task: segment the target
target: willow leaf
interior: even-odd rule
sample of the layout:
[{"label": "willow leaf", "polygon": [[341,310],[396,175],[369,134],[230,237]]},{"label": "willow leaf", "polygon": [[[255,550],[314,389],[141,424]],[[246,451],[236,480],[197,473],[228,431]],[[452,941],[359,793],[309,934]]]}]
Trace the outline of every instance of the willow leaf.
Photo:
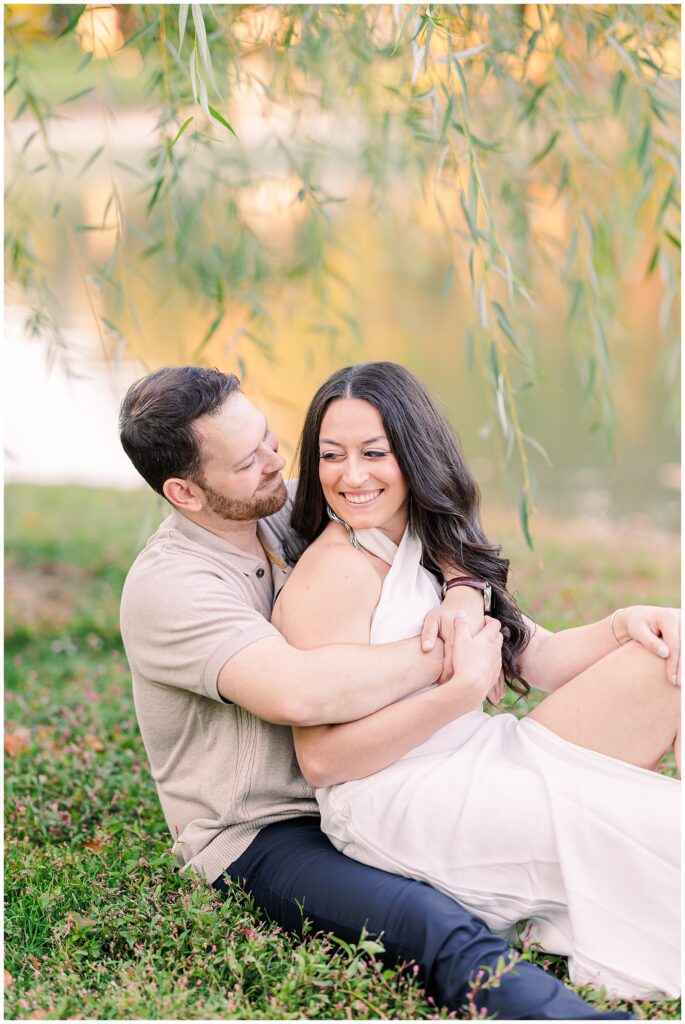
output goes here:
[{"label": "willow leaf", "polygon": [[552,150],[556,144],[560,135],[560,131],[555,131],[542,149],[537,153],[530,162],[531,167],[536,165],[542,161]]},{"label": "willow leaf", "polygon": [[[534,438],[526,434],[521,434],[524,441],[538,452],[549,467],[552,468],[553,464],[547,452],[540,442]],[[532,382],[528,382],[528,387],[532,387]]]},{"label": "willow leaf", "polygon": [[192,353],[191,358],[193,362],[197,361],[209,342],[216,332],[221,324],[225,316],[225,312],[221,309],[214,319],[205,335]]},{"label": "willow leaf", "polygon": [[179,5],[179,13],[178,17],[179,27],[179,38],[178,51],[180,55],[184,39],[186,28],[189,5],[188,3],[183,3]]},{"label": "willow leaf", "polygon": [[661,248],[658,242],[653,249],[645,274],[645,278],[649,278],[653,273],[656,268]]},{"label": "willow leaf", "polygon": [[614,80],[612,91],[612,102],[614,114],[618,114],[620,109],[623,94],[626,82],[626,77],[625,73],[621,68],[618,72]]},{"label": "willow leaf", "polygon": [[546,82],[535,90],[519,117],[518,122],[520,123],[529,118],[533,114],[538,103],[542,96],[549,86],[550,82]]},{"label": "willow leaf", "polygon": [[61,38],[72,32],[76,27],[87,6],[86,4],[76,5],[76,10],[69,19],[64,29],[59,34],[57,38]]},{"label": "willow leaf", "polygon": [[219,121],[223,125],[237,138],[237,134],[233,128],[228,122],[215,108],[210,105],[208,109],[212,117]]},{"label": "willow leaf", "polygon": [[493,309],[498,323],[502,331],[518,353],[521,354],[521,348],[511,325],[503,308],[497,301],[492,300],[491,303]]},{"label": "willow leaf", "polygon": [[156,182],[152,193],[147,205],[146,210],[148,214],[152,211],[159,197],[160,191],[162,187],[164,179],[161,176]]},{"label": "willow leaf", "polygon": [[528,500],[526,493],[522,490],[519,505],[519,516],[523,534],[527,545],[531,551],[535,550],[530,530]]},{"label": "willow leaf", "polygon": [[176,143],[180,138],[186,130],[193,120],[193,116],[189,116],[182,124],[168,148],[168,152],[171,152]]},{"label": "willow leaf", "polygon": [[62,105],[65,105],[75,101],[84,96],[94,91],[94,86],[89,86],[71,95],[62,101]]},{"label": "willow leaf", "polygon": [[121,49],[136,45],[146,37],[153,35],[158,25],[159,20],[158,16],[154,16],[144,27],[127,39]]},{"label": "willow leaf", "polygon": [[214,74],[211,57],[208,44],[202,8],[201,4],[191,4],[192,15],[194,24],[197,44],[199,48],[201,60],[210,78],[213,87],[217,95],[219,91]]},{"label": "willow leaf", "polygon": [[656,227],[660,226],[667,210],[675,198],[676,192],[676,182],[672,178],[661,202],[656,220]]}]

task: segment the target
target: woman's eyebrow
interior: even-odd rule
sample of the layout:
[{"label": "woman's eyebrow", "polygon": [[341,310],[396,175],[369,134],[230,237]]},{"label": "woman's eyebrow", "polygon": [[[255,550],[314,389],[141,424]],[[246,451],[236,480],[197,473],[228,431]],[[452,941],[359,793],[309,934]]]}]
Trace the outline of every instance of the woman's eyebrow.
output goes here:
[{"label": "woman's eyebrow", "polygon": [[[387,441],[386,435],[380,435],[366,440],[361,443],[363,447],[364,446],[378,441]],[[343,447],[340,443],[332,439],[324,438],[320,438],[319,441],[320,444],[330,444],[339,447]]]}]

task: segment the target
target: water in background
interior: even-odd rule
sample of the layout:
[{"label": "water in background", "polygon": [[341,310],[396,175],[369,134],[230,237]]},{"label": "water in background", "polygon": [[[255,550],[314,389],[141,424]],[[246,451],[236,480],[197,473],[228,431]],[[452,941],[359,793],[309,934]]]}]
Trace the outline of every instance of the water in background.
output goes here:
[{"label": "water in background", "polygon": [[[425,225],[369,217],[365,196],[358,195],[339,212],[342,243],[331,256],[331,264],[349,280],[352,289],[338,293],[335,301],[361,325],[361,336],[320,323],[307,281],[294,280],[269,302],[275,342],[268,353],[244,338],[229,317],[203,355],[203,362],[227,370],[246,369],[244,384],[248,395],[266,411],[287,457],[291,455],[309,398],[328,374],[339,366],[371,359],[392,359],[411,368],[435,394],[457,430],[483,493],[484,505],[517,506],[518,488],[507,468],[486,382],[467,368],[462,310],[470,298],[457,280],[445,295],[445,251]],[[570,517],[629,520],[659,528],[676,529],[679,521],[679,447],[663,350],[654,335],[660,296],[656,275],[647,281],[637,279],[623,298],[620,318],[623,329],[613,354],[617,430],[613,454],[608,454],[602,434],[589,432],[590,415],[583,405],[581,376],[562,334],[561,300],[552,273],[536,281],[538,354],[548,380],[536,384],[523,399],[524,430],[545,447],[552,466],[535,449],[529,452],[539,511]],[[180,296],[164,296],[164,281],[129,282],[146,332],[138,336],[130,325],[129,345],[116,361],[104,360],[93,329],[81,279],[69,260],[57,227],[47,219],[40,229],[52,255],[69,323],[65,338],[74,357],[71,372],[58,356],[48,365],[45,342],[27,337],[24,326],[29,311],[22,296],[10,293],[6,319],[6,480],[132,487],[140,482],[119,447],[116,426],[118,405],[129,383],[155,366],[185,362],[208,326]],[[274,182],[244,196],[252,206],[255,230],[286,231],[292,203],[287,178],[275,176]],[[95,168],[73,186],[83,223],[96,222],[106,204],[107,184]],[[116,122],[129,161],[141,160],[152,125],[129,113]],[[98,143],[86,118],[80,118],[68,143],[80,156]],[[107,244],[106,237],[94,232],[85,240],[94,250]],[[133,209],[144,201],[132,190],[123,199]],[[11,128],[21,144],[22,127],[19,121]]]}]

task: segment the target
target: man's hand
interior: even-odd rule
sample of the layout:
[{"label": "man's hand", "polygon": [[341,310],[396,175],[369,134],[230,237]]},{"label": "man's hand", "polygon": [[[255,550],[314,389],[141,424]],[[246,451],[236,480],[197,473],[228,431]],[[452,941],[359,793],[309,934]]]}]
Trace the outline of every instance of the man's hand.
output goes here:
[{"label": "man's hand", "polygon": [[663,608],[656,606],[630,606],[619,610],[614,614],[613,625],[615,637],[621,645],[631,639],[641,644],[654,654],[664,659],[667,676],[670,682],[676,685],[681,684],[680,655],[680,610],[673,608]]},{"label": "man's hand", "polygon": [[442,604],[431,610],[426,617],[421,636],[422,650],[426,652],[432,650],[438,637],[444,641],[444,660],[443,671],[439,682],[443,683],[452,676],[453,668],[453,658],[455,619],[467,615],[470,634],[474,635],[482,629],[485,621],[483,610],[483,601],[482,592],[474,588],[459,586],[448,591]]},{"label": "man's hand", "polygon": [[496,705],[500,703],[506,692],[506,682],[503,669],[501,670],[498,679],[487,694],[486,697],[492,704]]},{"label": "man's hand", "polygon": [[502,669],[501,656],[503,637],[498,619],[485,616],[483,628],[473,636],[471,636],[466,613],[455,613],[454,622],[453,672],[450,680],[444,686],[457,688],[460,694],[468,694],[467,698],[474,708],[480,707],[487,695],[497,683]]}]

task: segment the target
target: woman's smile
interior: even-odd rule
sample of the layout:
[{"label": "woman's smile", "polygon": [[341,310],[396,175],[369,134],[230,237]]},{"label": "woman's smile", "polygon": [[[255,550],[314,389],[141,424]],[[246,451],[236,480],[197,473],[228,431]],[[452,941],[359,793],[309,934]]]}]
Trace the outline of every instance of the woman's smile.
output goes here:
[{"label": "woman's smile", "polygon": [[348,491],[340,492],[343,498],[349,503],[356,505],[367,505],[373,502],[382,495],[383,489],[370,490],[357,492]]}]

